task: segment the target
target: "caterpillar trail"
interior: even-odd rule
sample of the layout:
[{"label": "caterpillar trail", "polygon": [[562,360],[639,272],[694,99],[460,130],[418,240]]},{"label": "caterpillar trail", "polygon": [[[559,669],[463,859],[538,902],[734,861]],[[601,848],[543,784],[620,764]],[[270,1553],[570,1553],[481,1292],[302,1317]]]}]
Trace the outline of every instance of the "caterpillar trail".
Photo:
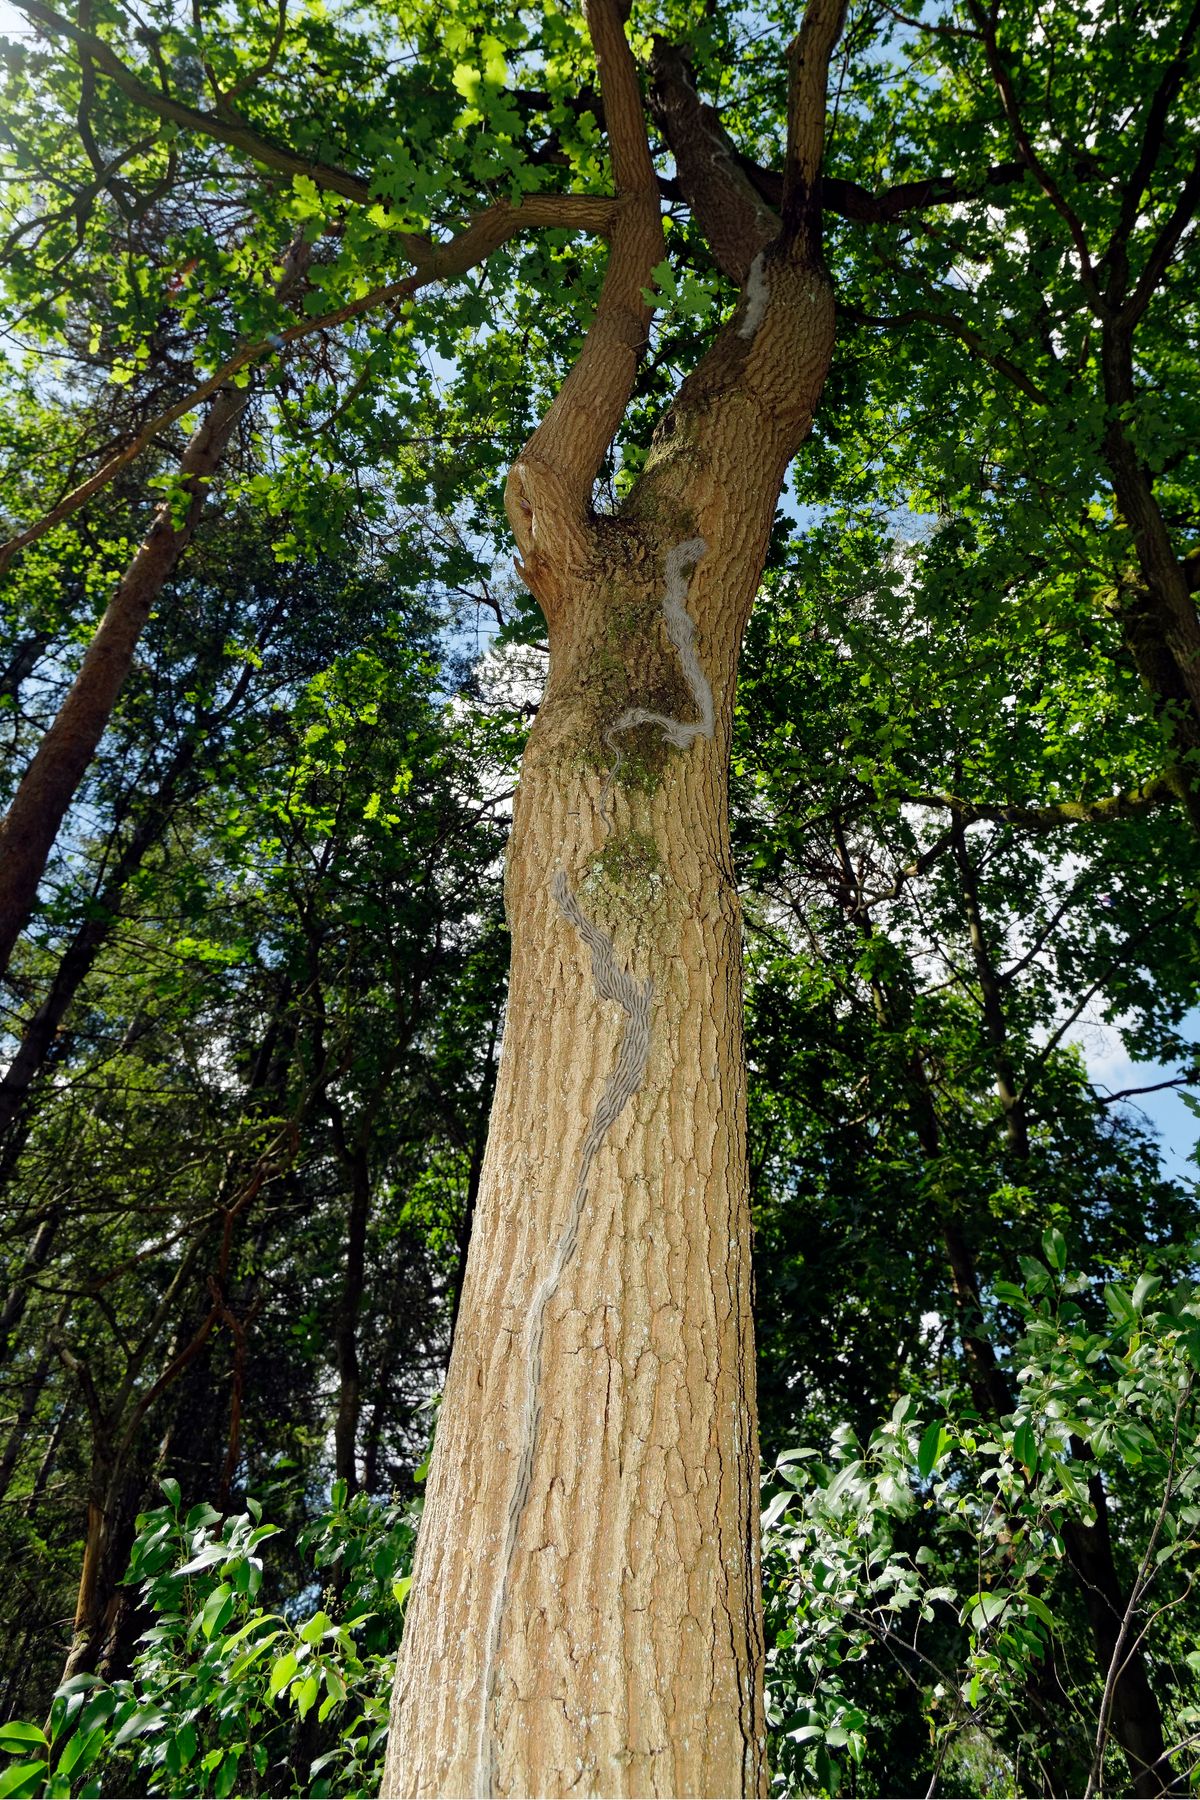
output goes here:
[{"label": "caterpillar trail", "polygon": [[[493,1721],[499,1646],[520,1525],[529,1494],[541,1412],[540,1388],[546,1313],[577,1246],[593,1163],[608,1133],[644,1081],[648,1058],[653,980],[639,981],[617,964],[612,936],[586,917],[561,867],[553,877],[552,892],[559,909],[590,949],[593,980],[598,997],[618,1004],[626,1016],[618,1056],[584,1136],[570,1206],[548,1270],[533,1295],[524,1340],[526,1369],[524,1409],[520,1427],[520,1450],[508,1512],[502,1568],[488,1621],[484,1653],[477,1769],[479,1794],[491,1797],[495,1791],[497,1749]],[[675,747],[686,750],[699,737],[712,738],[714,726],[714,698],[695,651],[695,626],[685,607],[690,573],[708,549],[704,539],[697,537],[677,545],[666,557],[662,616],[700,717],[687,723],[641,707],[627,709],[604,731],[603,740],[617,756],[600,793],[599,811],[607,829],[611,824],[605,802],[622,760],[618,735],[641,724],[654,724]]]},{"label": "caterpillar trail", "polygon": [[711,686],[699,663],[695,647],[695,626],[685,606],[689,585],[689,574],[708,549],[705,539],[697,537],[677,545],[665,558],[666,583],[661,609],[663,620],[700,716],[692,722],[679,721],[640,706],[627,709],[603,731],[603,742],[615,753],[615,760],[606,777],[599,799],[599,812],[606,826],[612,824],[606,802],[624,757],[617,740],[620,734],[643,724],[657,725],[665,739],[679,749],[688,749],[697,737],[712,738],[714,726],[714,705]]},{"label": "caterpillar trail", "polygon": [[525,1409],[521,1427],[521,1452],[509,1506],[502,1579],[493,1602],[485,1653],[486,1683],[483,1712],[485,1743],[480,1750],[480,1791],[487,1796],[494,1794],[495,1742],[491,1727],[496,1677],[496,1659],[520,1523],[530,1488],[541,1409],[539,1394],[546,1311],[576,1248],[593,1162],[607,1134],[644,1079],[649,1047],[652,980],[639,981],[617,965],[612,937],[586,918],[562,870],[555,875],[552,892],[563,914],[579,932],[591,951],[593,977],[598,997],[618,1003],[626,1016],[617,1063],[608,1079],[585,1136],[571,1201],[550,1267],[534,1294],[525,1335],[526,1371]]}]

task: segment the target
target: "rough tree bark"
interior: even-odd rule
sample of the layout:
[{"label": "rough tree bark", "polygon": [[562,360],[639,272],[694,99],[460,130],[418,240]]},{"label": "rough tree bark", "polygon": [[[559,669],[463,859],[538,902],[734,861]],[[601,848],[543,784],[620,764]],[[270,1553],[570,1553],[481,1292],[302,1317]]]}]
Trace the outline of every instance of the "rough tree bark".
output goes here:
[{"label": "rough tree bark", "polygon": [[819,256],[817,200],[827,62],[841,23],[837,0],[813,0],[791,52],[790,158],[782,224],[737,194],[737,255],[746,282],[739,308],[659,424],[643,476],[616,517],[592,515],[591,484],[624,408],[648,321],[640,294],[663,251],[658,199],[634,70],[614,0],[588,4],[620,204],[601,303],[574,370],[511,473],[507,499],[525,578],[548,619],[549,688],[524,757],[506,878],[513,968],[500,1074],[398,1671],[385,1794],[749,1794],[766,1792],[757,1521],[758,1479],[741,1036],[741,929],[728,845],[726,781],[736,660],[787,464],[808,430],[833,347],[832,298]]}]

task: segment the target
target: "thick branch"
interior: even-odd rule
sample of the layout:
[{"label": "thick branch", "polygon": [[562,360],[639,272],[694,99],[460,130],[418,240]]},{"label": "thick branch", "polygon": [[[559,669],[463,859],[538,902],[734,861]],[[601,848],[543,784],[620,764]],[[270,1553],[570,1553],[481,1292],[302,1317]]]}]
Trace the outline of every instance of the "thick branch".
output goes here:
[{"label": "thick branch", "polygon": [[779,234],[778,200],[769,205],[758,191],[725,134],[717,110],[699,99],[685,52],[657,38],[652,57],[651,109],[674,159],[680,191],[700,227],[721,271],[740,285],[745,282],[755,257]]},{"label": "thick branch", "polygon": [[786,237],[800,244],[808,259],[815,260],[819,254],[820,212],[819,183],[824,144],[827,85],[829,61],[841,31],[845,13],[846,0],[809,0],[801,26],[787,50],[788,78],[787,139],[781,210]]},{"label": "thick branch", "polygon": [[585,11],[598,66],[614,177],[620,201],[612,226],[608,264],[597,309],[578,356],[547,413],[515,463],[506,488],[506,508],[523,561],[522,575],[545,610],[554,610],[559,578],[588,555],[588,522],[592,485],[628,402],[651,316],[642,295],[664,250],[658,186],[648,142],[636,70],[625,36],[618,0],[587,0]]},{"label": "thick branch", "polygon": [[1094,801],[1066,801],[1039,806],[973,803],[945,793],[913,794],[901,796],[904,803],[953,811],[967,824],[982,821],[1013,825],[1025,830],[1039,832],[1080,825],[1105,825],[1125,818],[1143,816],[1165,805],[1178,804],[1180,796],[1175,780],[1165,774],[1154,777],[1139,789],[1100,798]]},{"label": "thick branch", "polygon": [[[927,176],[894,185],[875,193],[856,182],[839,177],[822,176],[822,209],[852,222],[885,224],[933,209],[983,197],[990,189],[1003,190],[1021,184],[1028,171],[1023,163],[1013,161],[989,167],[981,182],[962,184],[950,175]],[[737,164],[759,196],[777,211],[782,206],[783,176],[768,169],[735,151]]]}]

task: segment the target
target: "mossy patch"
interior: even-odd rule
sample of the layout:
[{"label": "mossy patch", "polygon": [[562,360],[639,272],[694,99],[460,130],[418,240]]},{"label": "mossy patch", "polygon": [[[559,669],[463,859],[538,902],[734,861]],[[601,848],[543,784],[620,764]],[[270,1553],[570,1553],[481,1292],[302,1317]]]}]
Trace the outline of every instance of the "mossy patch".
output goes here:
[{"label": "mossy patch", "polygon": [[594,903],[617,898],[626,903],[635,902],[644,905],[656,899],[664,883],[660,853],[653,837],[636,831],[626,831],[615,837],[590,861],[582,886]]}]

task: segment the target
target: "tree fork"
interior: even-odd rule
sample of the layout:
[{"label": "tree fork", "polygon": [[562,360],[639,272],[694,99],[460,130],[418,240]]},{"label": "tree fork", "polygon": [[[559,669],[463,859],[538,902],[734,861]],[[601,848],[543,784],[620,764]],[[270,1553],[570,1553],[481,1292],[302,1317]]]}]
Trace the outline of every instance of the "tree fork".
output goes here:
[{"label": "tree fork", "polygon": [[588,6],[621,205],[597,315],[562,390],[513,469],[506,495],[524,577],[548,617],[549,684],[524,756],[506,872],[513,967],[499,1078],[396,1681],[384,1794],[754,1794],[766,1792],[765,1738],[739,917],[728,839],[727,771],[737,659],[785,470],[808,430],[833,350],[833,301],[816,245],[816,192],[828,57],[842,24],[837,0],[813,0],[792,62],[793,168],[805,226],[757,248],[737,310],[658,424],[642,475],[616,518],[591,514],[592,481],[627,401],[647,318],[641,296],[662,246],[658,202],[634,71],[614,4]]}]

